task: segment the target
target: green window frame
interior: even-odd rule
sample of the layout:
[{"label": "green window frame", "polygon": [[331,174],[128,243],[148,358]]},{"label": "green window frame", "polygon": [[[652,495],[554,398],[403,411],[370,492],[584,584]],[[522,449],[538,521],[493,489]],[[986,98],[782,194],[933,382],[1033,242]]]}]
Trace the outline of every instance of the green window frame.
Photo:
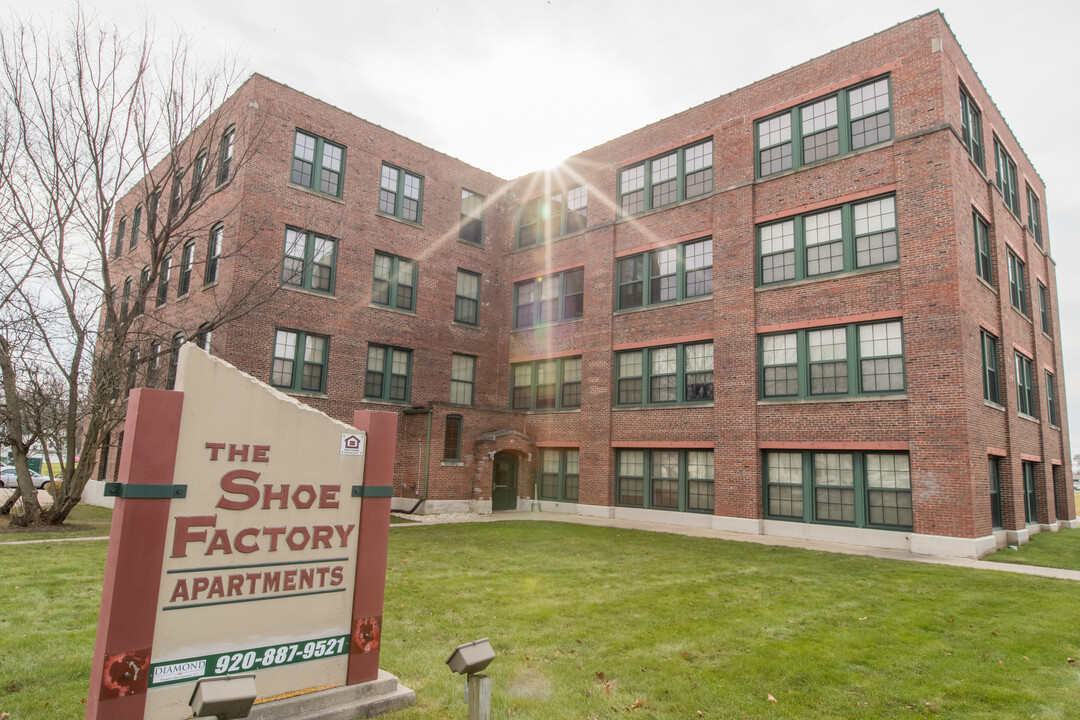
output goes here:
[{"label": "green window frame", "polygon": [[372,293],[372,304],[398,310],[415,311],[418,263],[415,261],[376,251],[374,255],[374,261]]},{"label": "green window frame", "polygon": [[558,190],[546,197],[538,197],[527,201],[520,206],[518,212],[517,247],[525,248],[584,231],[587,225],[587,205],[588,195],[587,186],[579,185],[563,190]]},{"label": "green window frame", "polygon": [[1010,301],[1011,305],[1023,315],[1028,317],[1028,309],[1027,288],[1025,276],[1025,263],[1009,248],[1007,255]]},{"label": "green window frame", "polygon": [[1052,334],[1051,333],[1048,292],[1046,287],[1041,281],[1037,280],[1037,295],[1040,314],[1040,324],[1042,332],[1048,335]]},{"label": "green window frame", "polygon": [[481,275],[460,268],[457,270],[454,312],[454,322],[474,326],[478,325],[479,296],[481,283]]},{"label": "green window frame", "polygon": [[981,111],[961,85],[960,91],[961,113],[961,139],[971,159],[979,168],[985,172],[985,166],[981,120]]},{"label": "green window frame", "polygon": [[1017,352],[1015,356],[1015,363],[1018,405],[1018,413],[1032,418],[1036,418],[1035,393],[1031,359]]},{"label": "green window frame", "polygon": [[618,351],[615,358],[616,384],[614,401],[616,406],[695,404],[714,402],[714,347],[712,341],[706,341]]},{"label": "green window frame", "polygon": [[345,147],[313,134],[296,129],[290,177],[290,183],[333,197],[341,197],[343,175],[346,151]]},{"label": "green window frame", "polygon": [[270,383],[272,386],[292,392],[307,393],[325,393],[326,387],[329,346],[329,337],[296,330],[276,328]]},{"label": "green window frame", "polygon": [[140,203],[134,210],[129,245],[129,250],[134,249],[138,243],[143,207]]},{"label": "green window frame", "polygon": [[291,227],[286,227],[281,278],[282,285],[300,288],[314,292],[330,295],[334,293],[336,274],[337,240],[325,236]]},{"label": "green window frame", "polygon": [[235,137],[236,133],[235,126],[231,126],[223,133],[220,146],[218,172],[217,175],[217,185],[220,186],[226,183],[230,179]]},{"label": "green window frame", "polygon": [[906,392],[904,344],[902,320],[896,319],[879,322],[803,329],[759,336],[759,397],[764,400],[776,400],[815,397],[838,397],[858,395],[893,394]]},{"label": "green window frame", "polygon": [[628,167],[620,169],[618,173],[618,204],[621,217],[628,217],[648,212],[711,193],[713,189],[713,139],[709,138],[665,153]]},{"label": "green window frame", "polygon": [[184,201],[183,172],[177,172],[174,176],[174,180],[172,188],[172,194],[170,204],[170,217],[176,217]]},{"label": "green window frame", "polygon": [[545,359],[511,364],[511,409],[525,411],[546,411],[576,409],[581,407],[581,382],[582,360],[581,356]]},{"label": "green window frame", "polygon": [[446,415],[444,430],[444,439],[443,462],[461,462],[461,441],[463,426],[463,417],[458,414]]},{"label": "green window frame", "polygon": [[189,240],[184,244],[182,252],[179,273],[177,291],[178,298],[186,296],[190,291],[191,278],[194,261],[194,256],[195,240]]},{"label": "green window frame", "polygon": [[514,287],[514,328],[519,329],[559,322],[574,320],[583,317],[584,268],[580,267],[517,283]]},{"label": "green window frame", "polygon": [[1046,370],[1044,379],[1046,396],[1047,410],[1047,418],[1050,425],[1057,427],[1060,425],[1058,411],[1058,406],[1056,398],[1056,387],[1054,374]]},{"label": "green window frame", "polygon": [[858,452],[842,450],[802,451],[764,451],[762,464],[764,513],[767,519],[789,520],[815,524],[842,525],[864,528],[910,530],[914,527],[910,462],[908,453],[872,452]]},{"label": "green window frame", "polygon": [[988,456],[989,496],[991,520],[993,529],[1002,529],[1002,507],[1000,485],[1000,461],[998,457],[992,456]]},{"label": "green window frame", "polygon": [[168,295],[168,286],[171,274],[172,257],[169,255],[162,259],[161,268],[159,273],[156,297],[156,303],[155,307],[161,307],[166,304]]},{"label": "green window frame", "polygon": [[1019,219],[1021,211],[1018,187],[1017,168],[1015,163],[1000,143],[999,139],[995,135],[994,140],[996,175],[996,186],[1000,193],[1007,208]]},{"label": "green window frame", "polygon": [[476,357],[460,354],[452,354],[450,393],[450,402],[454,404],[467,405],[474,405]]},{"label": "green window frame", "polygon": [[580,472],[580,450],[576,448],[541,448],[538,469],[538,478],[539,498],[543,500],[566,502],[577,502],[579,498]]},{"label": "green window frame", "polygon": [[997,338],[984,330],[981,333],[982,361],[982,371],[984,399],[989,402],[1000,405],[1001,400],[999,367],[998,363]]},{"label": "green window frame", "polygon": [[976,272],[978,276],[993,287],[992,255],[989,236],[989,224],[974,209],[972,213],[973,223],[973,233],[975,242],[976,258]]},{"label": "green window frame", "polygon": [[1026,190],[1028,210],[1028,228],[1032,235],[1035,242],[1038,247],[1043,248],[1043,243],[1040,204],[1039,198],[1035,193],[1029,184],[1026,184]]},{"label": "green window frame", "polygon": [[204,276],[204,285],[210,285],[216,283],[218,275],[219,263],[222,251],[223,229],[223,224],[219,223],[212,228],[209,235],[207,254]]},{"label": "green window frame", "polygon": [[412,350],[369,343],[366,364],[364,398],[399,403],[407,403],[410,397],[411,387],[411,374]]},{"label": "green window frame", "polygon": [[617,449],[616,458],[616,504],[620,506],[709,514],[714,512],[714,449]]},{"label": "green window frame", "polygon": [[755,168],[757,177],[761,178],[887,141],[892,138],[892,114],[890,77],[885,75],[755,121]]},{"label": "green window frame", "polygon": [[135,304],[134,313],[135,317],[141,315],[145,312],[145,306],[150,287],[151,270],[148,265],[143,267],[140,276],[139,289]]},{"label": "green window frame", "polygon": [[618,311],[711,295],[713,288],[713,245],[711,236],[620,258],[616,262],[617,291],[616,302]]},{"label": "green window frame", "polygon": [[1021,461],[1024,498],[1025,520],[1026,524],[1033,524],[1038,522],[1038,509],[1036,485],[1036,476],[1035,463],[1027,461]]},{"label": "green window frame", "polygon": [[387,163],[382,163],[378,209],[380,213],[418,224],[421,222],[424,178],[420,176]]},{"label": "green window frame", "polygon": [[207,154],[206,150],[201,150],[196,156],[192,166],[191,201],[192,204],[196,203],[200,198],[205,180],[205,174],[207,163]]},{"label": "green window frame", "polygon": [[781,282],[801,280],[841,272],[899,262],[898,237],[895,196],[890,195],[850,203],[761,225],[757,227],[758,284],[762,286]]},{"label": "green window frame", "polygon": [[119,221],[115,243],[113,258],[118,258],[122,255],[124,239],[125,239],[127,222],[127,217],[125,216]]},{"label": "green window frame", "polygon": [[464,188],[461,192],[461,204],[459,234],[459,239],[474,245],[482,245],[483,235],[483,208],[486,197]]},{"label": "green window frame", "polygon": [[129,304],[132,292],[133,278],[129,276],[125,280],[123,286],[121,305],[119,318],[122,323],[127,321],[129,309]]}]

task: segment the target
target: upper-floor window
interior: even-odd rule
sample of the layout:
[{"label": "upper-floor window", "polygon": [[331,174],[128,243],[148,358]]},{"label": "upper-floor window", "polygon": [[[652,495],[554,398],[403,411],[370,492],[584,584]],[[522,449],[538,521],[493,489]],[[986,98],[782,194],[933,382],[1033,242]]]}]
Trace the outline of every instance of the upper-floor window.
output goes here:
[{"label": "upper-floor window", "polygon": [[455,404],[472,405],[474,401],[475,373],[476,358],[472,356],[453,353],[451,369],[450,402]]},{"label": "upper-floor window", "polygon": [[1059,426],[1059,420],[1055,386],[1053,373],[1045,370],[1045,386],[1047,406],[1047,418],[1050,425]]},{"label": "upper-floor window", "polygon": [[177,332],[173,337],[170,346],[168,369],[166,378],[165,389],[170,390],[174,389],[177,374],[180,349],[185,341],[185,336],[183,332]]},{"label": "upper-floor window", "polygon": [[898,258],[898,247],[895,199],[890,196],[845,205],[764,225],[758,227],[760,284],[769,284],[896,262]]},{"label": "upper-floor window", "polygon": [[1021,212],[1018,188],[1017,169],[1015,163],[1002,146],[995,136],[994,141],[996,172],[996,186],[1001,193],[1005,204],[1013,214],[1019,218]]},{"label": "upper-floor window", "polygon": [[619,206],[623,217],[650,211],[711,192],[713,188],[713,143],[710,139],[663,154],[619,171],[618,181]]},{"label": "upper-floor window", "polygon": [[1051,333],[1048,292],[1046,287],[1041,281],[1037,281],[1037,288],[1041,330],[1048,335]]},{"label": "upper-floor window", "polygon": [[1015,364],[1018,404],[1018,413],[1031,417],[1036,417],[1035,398],[1035,392],[1031,359],[1019,353],[1015,353]]},{"label": "upper-floor window", "polygon": [[985,170],[980,110],[962,87],[960,91],[961,109],[961,130],[962,140],[971,158],[980,169]]},{"label": "upper-floor window", "polygon": [[127,320],[129,308],[129,304],[132,292],[132,285],[133,281],[132,277],[127,277],[124,282],[123,287],[122,298],[120,312],[120,319],[122,323]]},{"label": "upper-floor window", "polygon": [[168,292],[168,284],[170,279],[172,259],[172,256],[166,256],[162,262],[158,280],[156,300],[156,306],[160,307],[166,304]]},{"label": "upper-floor window", "polygon": [[617,384],[615,401],[617,405],[662,404],[712,401],[714,394],[713,376],[714,362],[712,342],[697,343],[629,350],[616,353]]},{"label": "upper-floor window", "polygon": [[152,388],[156,387],[162,352],[162,343],[158,339],[150,343],[147,361],[145,381],[146,387]]},{"label": "upper-floor window", "polygon": [[191,195],[191,199],[192,203],[197,202],[200,198],[205,179],[207,160],[207,152],[203,150],[198,153],[192,166]]},{"label": "upper-floor window", "polygon": [[211,229],[208,242],[207,255],[204,276],[204,285],[209,285],[217,282],[219,261],[222,250],[223,224],[217,224]]},{"label": "upper-floor window", "polygon": [[133,249],[137,246],[142,218],[142,213],[143,209],[141,204],[136,206],[134,213],[130,237],[129,249]]},{"label": "upper-floor window", "polygon": [[536,325],[581,318],[583,313],[584,273],[583,267],[561,272],[514,284],[514,328],[524,328]]},{"label": "upper-floor window", "polygon": [[1039,199],[1030,186],[1026,185],[1028,209],[1028,227],[1036,244],[1041,248],[1043,246],[1042,241],[1041,215]]},{"label": "upper-floor window", "polygon": [[187,295],[190,290],[190,281],[192,272],[194,257],[194,240],[190,240],[185,243],[182,251],[179,276],[178,280],[177,293],[178,298]]},{"label": "upper-floor window", "polygon": [[482,244],[483,232],[483,223],[482,216],[484,201],[483,196],[463,188],[461,198],[460,222],[459,231],[459,239],[477,245]]},{"label": "upper-floor window", "polygon": [[312,392],[325,392],[329,337],[291,330],[276,330],[271,382],[273,386],[295,391]]},{"label": "upper-floor window", "polygon": [[205,351],[209,352],[211,348],[212,332],[212,323],[204,323],[199,326],[196,334],[193,339],[195,342],[196,346]]},{"label": "upper-floor window", "polygon": [[366,398],[403,402],[408,401],[410,393],[412,351],[407,349],[369,344],[367,358],[364,394]]},{"label": "upper-floor window", "polygon": [[972,213],[976,256],[976,269],[977,275],[989,284],[993,285],[992,255],[989,237],[989,228],[987,223],[974,209]]},{"label": "upper-floor window", "polygon": [[755,140],[757,151],[756,173],[762,177],[889,140],[892,135],[889,77],[887,76],[784,111],[755,123]]},{"label": "upper-floor window", "polygon": [[170,213],[175,216],[179,211],[184,199],[183,176],[182,171],[175,174],[174,178],[170,208]]},{"label": "upper-floor window", "polygon": [[336,259],[336,241],[310,232],[301,231],[293,228],[286,228],[282,278],[283,284],[329,294],[334,293],[334,286]]},{"label": "upper-floor window", "polygon": [[617,261],[617,309],[625,309],[702,296],[711,295],[713,278],[712,238],[704,238],[661,249],[656,249],[635,255],[621,258]]},{"label": "upper-floor window", "polygon": [[518,247],[527,247],[583,231],[587,225],[587,186],[576,186],[564,191],[560,190],[547,197],[538,197],[524,203],[519,210],[517,242]]},{"label": "upper-floor window", "polygon": [[579,408],[581,404],[581,356],[511,364],[511,408],[515,410],[546,410]]},{"label": "upper-floor window", "polygon": [[221,185],[229,180],[234,149],[235,131],[235,127],[230,127],[224,133],[221,140],[219,158],[219,164],[217,178],[217,184]]},{"label": "upper-floor window", "polygon": [[981,334],[982,354],[982,372],[983,378],[984,400],[1000,405],[1000,377],[998,368],[997,341],[995,337],[984,330]]},{"label": "upper-floor window", "polygon": [[1007,253],[1010,299],[1011,305],[1024,315],[1028,316],[1028,303],[1026,290],[1025,269],[1024,262],[1009,249]]},{"label": "upper-floor window", "polygon": [[480,283],[481,275],[460,269],[457,271],[454,313],[454,321],[470,325],[478,325],[478,314]]},{"label": "upper-floor window", "polygon": [[127,217],[122,217],[119,223],[116,236],[114,252],[114,258],[120,257],[122,253],[124,238],[126,233]]},{"label": "upper-floor window", "polygon": [[415,309],[415,292],[417,276],[417,265],[414,261],[387,254],[376,252],[375,254],[372,302],[387,307],[410,311]]},{"label": "upper-floor window", "polygon": [[294,150],[290,178],[290,182],[335,197],[340,197],[342,188],[342,173],[345,155],[345,148],[320,137],[306,133],[298,129],[295,133]]},{"label": "upper-floor window", "polygon": [[421,214],[423,187],[423,178],[419,176],[384,163],[381,172],[379,202],[378,208],[380,212],[397,217],[404,220],[417,223],[421,222]]}]

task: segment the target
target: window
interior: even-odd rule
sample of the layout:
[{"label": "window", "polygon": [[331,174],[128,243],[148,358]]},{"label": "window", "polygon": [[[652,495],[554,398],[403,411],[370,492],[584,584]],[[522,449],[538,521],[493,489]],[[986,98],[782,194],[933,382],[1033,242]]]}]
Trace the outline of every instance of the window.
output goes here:
[{"label": "window", "polygon": [[190,282],[193,264],[194,254],[194,241],[191,240],[185,243],[182,252],[179,278],[178,279],[177,296],[182,297],[188,294],[190,290]]},{"label": "window", "polygon": [[1043,247],[1042,239],[1041,216],[1039,199],[1030,186],[1026,185],[1028,205],[1028,228],[1031,233],[1036,244],[1041,248]]},{"label": "window", "polygon": [[340,197],[342,186],[342,172],[345,154],[345,148],[319,137],[296,130],[290,182],[335,197]]},{"label": "window", "polygon": [[621,449],[617,451],[616,490],[616,502],[620,505],[693,512],[712,513],[714,505],[714,450],[653,450]]},{"label": "window", "polygon": [[577,502],[579,498],[579,474],[580,450],[574,449],[541,448],[540,452],[539,483],[539,498],[545,500]]},{"label": "window", "polygon": [[423,183],[423,178],[390,165],[383,164],[381,173],[379,203],[378,208],[380,212],[408,221],[416,223],[421,222],[421,214]]},{"label": "window", "polygon": [[988,460],[989,488],[989,495],[992,526],[993,529],[1002,529],[1002,509],[1000,487],[1000,461],[998,457],[990,456]]},{"label": "window", "polygon": [[222,185],[229,180],[233,155],[235,132],[235,127],[230,127],[225,132],[222,137],[220,149],[219,165],[217,179],[217,185]]},{"label": "window", "polygon": [[615,401],[618,406],[649,404],[708,402],[713,401],[713,381],[714,359],[712,342],[699,343],[630,350],[616,353],[616,366],[617,376]]},{"label": "window", "polygon": [[123,217],[119,222],[116,236],[114,252],[114,258],[120,257],[122,253],[124,238],[126,232],[127,218]]},{"label": "window", "polygon": [[629,216],[657,209],[687,199],[710,193],[713,188],[713,149],[712,138],[703,142],[681,148],[621,170],[618,177],[619,206],[623,216]]},{"label": "window", "polygon": [[184,199],[183,180],[183,172],[175,173],[170,208],[170,213],[175,216],[180,209]]},{"label": "window", "polygon": [[161,341],[152,341],[149,347],[149,353],[147,358],[146,377],[146,386],[151,388],[156,387],[162,351]]},{"label": "window", "polygon": [[762,177],[889,140],[891,136],[891,115],[889,77],[884,77],[790,109],[773,116],[756,122],[757,174]]},{"label": "window", "polygon": [[450,391],[450,402],[455,404],[472,405],[474,401],[475,370],[476,358],[468,355],[453,354],[452,359]]},{"label": "window", "polygon": [[1050,317],[1049,313],[1048,294],[1046,286],[1042,282],[1037,280],[1037,285],[1038,301],[1040,313],[1040,322],[1042,331],[1048,335],[1051,333]]},{"label": "window", "polygon": [[204,323],[199,326],[197,333],[194,338],[197,347],[207,352],[211,350],[212,326],[210,323]]},{"label": "window", "polygon": [[98,466],[97,480],[104,481],[107,476],[107,468],[109,457],[111,434],[107,432],[104,437],[99,447]]},{"label": "window", "polygon": [[412,350],[369,344],[365,381],[365,398],[400,402],[405,402],[409,400]]},{"label": "window", "polygon": [[1016,378],[1018,397],[1018,413],[1034,418],[1036,413],[1035,404],[1035,394],[1032,370],[1032,360],[1016,352],[1015,357]]},{"label": "window", "polygon": [[132,278],[128,276],[125,280],[123,287],[120,314],[121,323],[127,320],[129,308],[129,304],[132,290]]},{"label": "window", "polygon": [[581,403],[581,357],[567,357],[569,358],[549,359],[511,365],[511,410],[550,410],[579,408]]},{"label": "window", "polygon": [[129,249],[133,249],[137,246],[142,215],[142,205],[137,205],[134,212],[129,245]]},{"label": "window", "polygon": [[1001,145],[999,140],[995,137],[994,142],[996,170],[996,185],[1003,198],[1005,204],[1013,214],[1019,218],[1021,210],[1018,190],[1017,169],[1014,162]]},{"label": "window", "polygon": [[151,270],[149,266],[144,266],[141,272],[140,277],[139,293],[135,303],[135,315],[140,315],[144,313],[146,299],[149,291]]},{"label": "window", "polygon": [[1024,315],[1028,316],[1028,304],[1026,291],[1025,270],[1024,262],[1017,257],[1010,249],[1007,253],[1010,299],[1011,305]]},{"label": "window", "polygon": [[372,303],[396,309],[411,311],[415,309],[415,294],[417,266],[414,261],[382,253],[375,252]]},{"label": "window", "polygon": [[712,249],[712,238],[706,238],[618,259],[616,272],[618,280],[617,309],[626,309],[701,296],[711,295],[713,278]]},{"label": "window", "polygon": [[291,330],[277,329],[275,336],[274,351],[271,378],[272,386],[292,391],[321,393],[325,392],[329,337]]},{"label": "window", "polygon": [[204,277],[204,285],[209,285],[217,282],[218,270],[218,266],[222,248],[223,224],[218,224],[211,231],[209,237],[207,256]]},{"label": "window", "polygon": [[913,513],[909,459],[906,453],[875,453],[832,451],[769,452],[764,452],[763,467],[765,490],[765,511],[768,518],[797,520],[809,523],[839,524],[866,527],[909,529],[913,527]]},{"label": "window", "polygon": [[126,390],[129,392],[136,386],[137,380],[137,374],[140,354],[138,348],[133,348],[130,352]]},{"label": "window", "polygon": [[158,284],[156,298],[156,307],[160,307],[166,304],[168,291],[168,287],[171,271],[171,264],[172,260],[171,256],[167,256],[163,259],[158,280]]},{"label": "window", "polygon": [[148,202],[147,221],[147,235],[152,241],[156,238],[157,220],[160,197],[162,192],[161,188],[155,188],[151,194]]},{"label": "window", "polygon": [[202,189],[204,184],[207,161],[207,154],[204,149],[197,154],[192,169],[191,194],[191,201],[193,204],[200,199]]},{"label": "window", "polygon": [[484,197],[466,189],[462,189],[459,234],[459,239],[477,245],[481,245],[483,236],[483,225],[482,216]]},{"label": "window", "polygon": [[456,289],[454,313],[454,321],[470,325],[478,325],[478,301],[480,286],[480,275],[464,270],[458,269],[456,280]]},{"label": "window", "polygon": [[989,228],[987,222],[974,210],[972,214],[976,254],[976,271],[978,276],[992,286],[993,282],[992,257],[989,236]]},{"label": "window", "polygon": [[527,247],[586,230],[587,221],[587,186],[576,186],[564,191],[560,190],[555,192],[549,197],[535,198],[523,204],[518,212],[518,230],[517,239],[518,247]]},{"label": "window", "polygon": [[583,314],[584,273],[583,267],[514,284],[514,328],[525,328],[537,325],[581,318]]},{"label": "window", "polygon": [[998,367],[997,348],[997,339],[985,331],[981,331],[984,400],[1000,405],[1000,379]]},{"label": "window", "polygon": [[1050,371],[1045,371],[1045,387],[1047,407],[1047,417],[1049,424],[1056,427],[1060,425],[1059,421],[1057,401],[1056,400],[1056,390],[1054,380],[1054,376]]},{"label": "window", "polygon": [[444,462],[460,462],[461,458],[461,439],[463,419],[461,415],[448,415],[445,420],[444,443],[444,447],[443,458]]},{"label": "window", "polygon": [[313,233],[286,227],[282,280],[283,284],[322,293],[333,294],[334,288],[337,243],[334,239],[323,237]]},{"label": "window", "polygon": [[902,322],[899,320],[867,324],[811,329],[760,336],[760,394],[762,398],[833,396],[905,392]]},{"label": "window", "polygon": [[1024,497],[1025,519],[1026,523],[1031,524],[1038,522],[1038,516],[1035,463],[1026,461],[1022,461],[1022,470]]},{"label": "window", "polygon": [[178,367],[179,351],[185,340],[184,332],[178,332],[173,336],[170,347],[168,370],[165,389],[171,390],[174,389]]},{"label": "window", "polygon": [[757,227],[761,285],[897,262],[898,247],[895,199],[890,196],[846,205]]},{"label": "window", "polygon": [[962,141],[970,157],[981,170],[985,170],[983,147],[982,141],[981,112],[963,88],[960,89],[961,110],[961,129]]}]

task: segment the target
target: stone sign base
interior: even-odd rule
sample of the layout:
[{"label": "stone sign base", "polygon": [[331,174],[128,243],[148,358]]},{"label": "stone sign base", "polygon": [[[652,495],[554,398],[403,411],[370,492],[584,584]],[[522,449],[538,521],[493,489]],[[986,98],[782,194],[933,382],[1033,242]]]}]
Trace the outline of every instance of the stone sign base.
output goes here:
[{"label": "stone sign base", "polygon": [[249,720],[351,720],[374,717],[415,703],[415,691],[399,685],[396,677],[380,669],[376,680],[256,704],[248,716]]}]

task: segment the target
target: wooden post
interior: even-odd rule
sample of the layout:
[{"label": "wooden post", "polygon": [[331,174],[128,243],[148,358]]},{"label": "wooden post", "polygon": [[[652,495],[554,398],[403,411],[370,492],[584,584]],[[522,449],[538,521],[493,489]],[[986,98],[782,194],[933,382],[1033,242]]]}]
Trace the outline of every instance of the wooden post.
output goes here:
[{"label": "wooden post", "polygon": [[483,674],[471,674],[467,676],[468,694],[468,720],[491,720],[491,678]]}]

